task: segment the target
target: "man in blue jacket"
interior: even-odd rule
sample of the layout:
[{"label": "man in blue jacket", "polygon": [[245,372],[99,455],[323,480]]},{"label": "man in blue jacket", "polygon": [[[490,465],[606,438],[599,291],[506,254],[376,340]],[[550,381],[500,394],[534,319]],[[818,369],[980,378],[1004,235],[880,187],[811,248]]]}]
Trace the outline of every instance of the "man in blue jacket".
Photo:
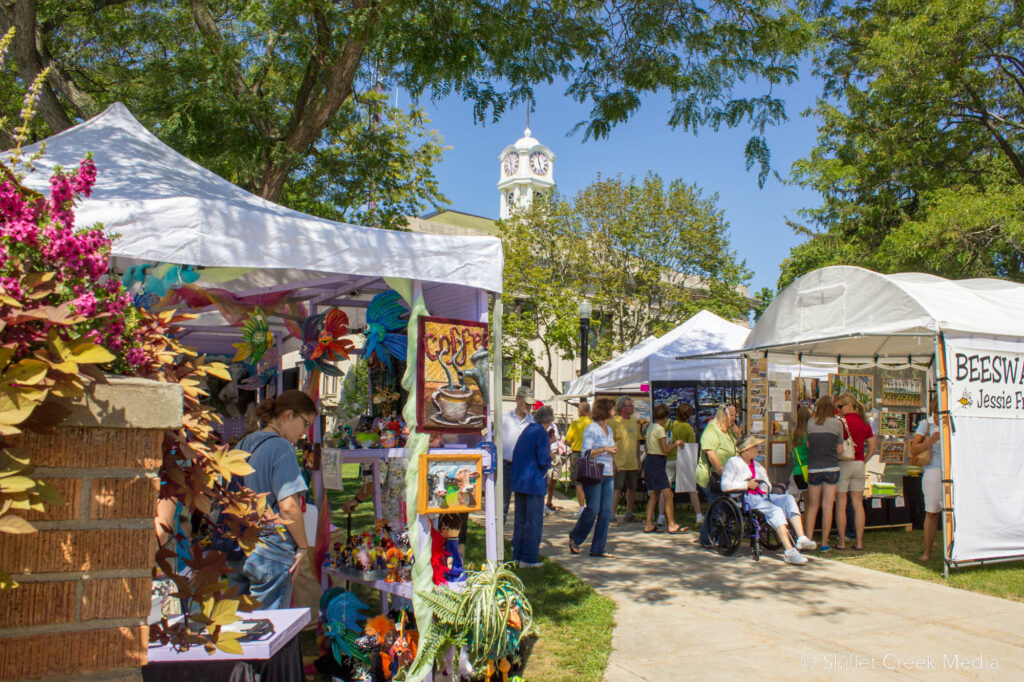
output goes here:
[{"label": "man in blue jacket", "polygon": [[551,466],[550,439],[547,431],[554,420],[553,409],[543,405],[533,415],[533,422],[527,426],[519,437],[514,449],[511,470],[511,486],[515,496],[514,530],[512,543],[514,560],[521,567],[541,567],[538,554],[542,531],[547,472]]}]

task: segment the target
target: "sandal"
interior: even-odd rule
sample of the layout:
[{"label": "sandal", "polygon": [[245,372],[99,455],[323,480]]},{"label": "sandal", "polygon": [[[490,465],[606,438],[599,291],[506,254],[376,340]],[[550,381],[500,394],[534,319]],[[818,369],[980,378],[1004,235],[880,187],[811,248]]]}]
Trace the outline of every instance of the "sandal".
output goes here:
[{"label": "sandal", "polygon": [[569,540],[569,544],[570,552],[576,555],[580,554],[581,550],[579,545],[575,542],[574,542],[570,536]]},{"label": "sandal", "polygon": [[607,558],[615,558],[614,554],[607,552],[603,552],[601,553],[590,553],[590,557]]},{"label": "sandal", "polygon": [[645,533],[658,533],[662,531],[659,528],[655,527],[648,529],[646,528],[642,531]]},{"label": "sandal", "polygon": [[680,526],[675,530],[668,530],[667,533],[670,534],[681,534],[686,532],[689,530],[688,527],[684,526]]}]

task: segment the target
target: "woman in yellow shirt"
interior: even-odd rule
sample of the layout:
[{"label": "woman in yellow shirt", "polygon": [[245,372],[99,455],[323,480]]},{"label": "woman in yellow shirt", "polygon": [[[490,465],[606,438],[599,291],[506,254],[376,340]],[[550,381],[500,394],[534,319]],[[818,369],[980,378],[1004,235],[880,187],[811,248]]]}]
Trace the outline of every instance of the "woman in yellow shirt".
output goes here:
[{"label": "woman in yellow shirt", "polygon": [[654,423],[647,429],[646,442],[647,452],[644,462],[644,475],[649,497],[647,507],[645,533],[659,532],[653,522],[655,510],[657,506],[659,497],[664,500],[664,507],[668,522],[668,532],[672,534],[682,532],[686,530],[675,523],[674,514],[673,494],[668,478],[666,467],[666,452],[677,447],[683,442],[675,440],[668,444],[666,438],[666,432],[664,427],[668,417],[668,408],[660,402],[653,410]]}]

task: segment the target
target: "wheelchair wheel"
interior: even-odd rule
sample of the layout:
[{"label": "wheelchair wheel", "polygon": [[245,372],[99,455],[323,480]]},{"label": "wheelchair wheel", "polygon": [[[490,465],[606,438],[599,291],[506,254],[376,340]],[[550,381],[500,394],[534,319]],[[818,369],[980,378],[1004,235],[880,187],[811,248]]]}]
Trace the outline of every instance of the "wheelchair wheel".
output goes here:
[{"label": "wheelchair wheel", "polygon": [[[765,550],[775,552],[782,548],[782,545],[778,538],[777,534],[762,516],[763,526],[768,531],[761,536],[763,546]],[[796,539],[791,527],[787,524],[786,528],[792,543],[795,547]]]},{"label": "wheelchair wheel", "polygon": [[739,506],[728,497],[721,497],[712,504],[705,518],[704,524],[708,524],[708,532],[712,545],[716,552],[724,556],[732,555],[741,544],[743,533],[743,519]]}]

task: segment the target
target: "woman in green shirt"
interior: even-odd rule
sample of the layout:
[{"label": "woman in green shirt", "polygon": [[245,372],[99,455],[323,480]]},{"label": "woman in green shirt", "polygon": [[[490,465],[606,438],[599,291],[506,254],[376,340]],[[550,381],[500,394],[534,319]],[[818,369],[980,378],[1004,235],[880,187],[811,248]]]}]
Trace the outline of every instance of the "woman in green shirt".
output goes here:
[{"label": "woman in green shirt", "polygon": [[808,449],[806,437],[807,422],[813,414],[808,406],[801,406],[798,410],[796,424],[791,437],[794,460],[793,476],[794,482],[799,489],[807,490],[807,469]]},{"label": "woman in green shirt", "polygon": [[[737,455],[736,442],[738,435],[735,428],[736,408],[730,404],[724,404],[717,411],[714,419],[709,422],[702,433],[700,441],[700,451],[696,474],[696,483],[704,490],[709,506],[721,495],[720,490],[712,490],[709,482],[712,471],[720,475],[727,460]],[[703,547],[710,547],[711,543],[706,523],[701,527],[700,542]]]}]

